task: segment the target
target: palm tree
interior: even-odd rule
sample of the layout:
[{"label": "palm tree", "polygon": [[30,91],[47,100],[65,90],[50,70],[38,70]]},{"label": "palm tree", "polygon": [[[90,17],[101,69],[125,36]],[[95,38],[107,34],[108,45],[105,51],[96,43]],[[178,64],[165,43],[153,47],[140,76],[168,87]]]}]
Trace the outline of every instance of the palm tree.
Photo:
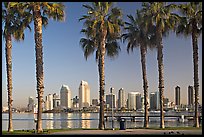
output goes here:
[{"label": "palm tree", "polygon": [[65,7],[62,3],[52,2],[15,2],[13,3],[14,7],[16,5],[20,7],[26,11],[31,11],[29,12],[33,15],[34,25],[35,34],[34,35],[35,39],[36,63],[36,74],[37,84],[38,104],[37,123],[36,128],[38,133],[42,132],[43,131],[42,126],[42,111],[44,87],[44,83],[43,64],[43,55],[42,36],[42,25],[46,26],[48,23],[48,18],[52,18],[55,20],[60,21],[64,21],[64,7]]},{"label": "palm tree", "polygon": [[153,26],[149,26],[147,27],[144,22],[145,22],[145,20],[139,12],[138,9],[136,15],[135,19],[132,15],[128,15],[128,17],[130,21],[130,24],[129,22],[125,22],[126,25],[125,30],[129,31],[128,32],[122,35],[122,36],[124,40],[128,40],[127,51],[129,53],[130,48],[133,52],[133,48],[140,48],[141,56],[142,71],[143,77],[144,99],[145,112],[144,119],[144,127],[148,127],[149,120],[148,119],[148,105],[149,107],[148,98],[148,83],[146,71],[146,53],[148,48],[152,49],[155,48],[156,45],[155,40],[155,33],[154,35],[155,27]]},{"label": "palm tree", "polygon": [[146,22],[150,23],[156,26],[156,34],[157,52],[158,67],[159,75],[159,84],[160,102],[160,128],[164,128],[164,115],[163,111],[164,85],[164,72],[163,67],[164,69],[163,60],[163,51],[162,37],[167,35],[169,31],[170,30],[174,29],[174,27],[178,18],[176,14],[171,13],[171,11],[177,6],[173,4],[168,5],[167,6],[165,2],[148,2],[150,3],[145,2],[141,5],[143,6],[143,11],[146,17],[145,17]]},{"label": "palm tree", "polygon": [[199,127],[198,110],[199,91],[199,87],[198,68],[198,44],[197,40],[200,35],[202,32],[202,2],[191,2],[184,4],[180,4],[179,7],[178,5],[180,13],[184,16],[182,17],[180,17],[180,22],[177,28],[176,32],[178,35],[181,34],[185,36],[186,37],[190,35],[192,36],[193,55],[194,73],[194,81],[195,99],[195,127]]},{"label": "palm tree", "polygon": [[[104,129],[104,103],[105,81],[105,59],[106,49],[107,51],[107,55],[115,56],[118,53],[113,51],[117,51],[118,48],[116,40],[120,38],[120,32],[121,28],[120,27],[122,24],[122,14],[121,10],[117,8],[113,8],[113,3],[111,2],[93,2],[91,6],[89,5],[83,5],[87,10],[88,8],[88,15],[84,15],[78,20],[85,20],[84,25],[87,29],[82,29],[82,32],[85,33],[85,34],[87,38],[82,38],[80,41],[84,50],[84,54],[86,58],[96,50],[96,58],[98,62],[99,77],[100,95],[100,108],[99,125],[99,129]],[[111,45],[116,45],[114,46]]]},{"label": "palm tree", "polygon": [[6,41],[5,51],[6,55],[6,61],[7,79],[8,98],[9,117],[8,126],[8,132],[12,132],[13,131],[12,116],[12,101],[13,103],[12,94],[12,36],[16,41],[24,40],[24,30],[27,26],[30,29],[29,23],[31,22],[31,18],[30,14],[25,12],[25,13],[21,14],[20,9],[15,8],[11,8],[9,2],[4,2],[2,8],[2,23],[4,24],[3,37]]}]

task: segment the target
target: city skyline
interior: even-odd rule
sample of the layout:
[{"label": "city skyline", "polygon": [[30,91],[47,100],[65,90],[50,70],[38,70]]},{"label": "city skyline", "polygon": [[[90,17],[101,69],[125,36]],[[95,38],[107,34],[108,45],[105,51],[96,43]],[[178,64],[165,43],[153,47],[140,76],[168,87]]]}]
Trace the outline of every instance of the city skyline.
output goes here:
[{"label": "city skyline", "polygon": [[[95,60],[95,56],[90,56],[87,61],[84,59],[83,52],[79,44],[80,38],[85,37],[79,32],[83,27],[83,22],[78,21],[79,18],[87,12],[82,6],[86,2],[65,2],[66,16],[65,22],[58,22],[50,20],[46,29],[43,28],[44,78],[45,87],[44,92],[44,97],[50,93],[59,92],[61,85],[64,84],[69,85],[74,97],[78,92],[78,85],[83,78],[85,80],[89,82],[91,93],[91,98],[99,98],[98,66]],[[181,104],[187,104],[188,96],[188,87],[189,85],[193,86],[193,75],[192,46],[191,37],[186,38],[182,37],[177,37],[174,33],[170,33],[170,35],[163,39],[164,50],[164,97],[168,97],[170,101],[174,101],[174,90],[177,85],[179,85],[181,89]],[[20,42],[13,41],[12,55],[13,93],[13,107],[23,106],[22,107],[27,105],[27,97],[30,96],[36,97],[37,93],[36,88],[35,65],[35,59],[33,31],[25,30],[25,40]],[[137,91],[143,94],[142,75],[139,49],[134,49],[134,53],[127,54],[126,49],[126,43],[120,43],[121,51],[118,57],[114,59],[105,58],[105,94],[110,94],[110,87],[114,87],[116,94],[120,88],[124,88],[126,92]],[[157,58],[156,60],[157,50],[147,51],[147,77],[149,86],[148,91],[149,93],[158,91],[158,77]],[[2,41],[2,105],[7,106],[7,89],[6,74],[5,51],[4,49],[5,45],[5,40]],[[141,9],[141,2],[119,2],[115,4],[122,9],[124,21],[127,21],[127,14],[135,15],[136,9]],[[198,38],[199,58],[199,102],[202,103],[202,35]],[[33,28],[33,24],[31,24],[32,30]]]}]

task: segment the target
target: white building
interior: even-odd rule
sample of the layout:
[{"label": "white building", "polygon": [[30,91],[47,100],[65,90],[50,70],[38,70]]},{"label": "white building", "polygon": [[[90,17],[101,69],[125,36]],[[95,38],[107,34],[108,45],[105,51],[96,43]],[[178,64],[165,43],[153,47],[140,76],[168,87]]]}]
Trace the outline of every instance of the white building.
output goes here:
[{"label": "white building", "polygon": [[46,96],[45,105],[45,109],[48,110],[52,110],[53,108],[53,95],[52,94],[48,94],[50,95]]},{"label": "white building", "polygon": [[61,108],[66,108],[64,109],[71,108],[72,104],[71,99],[71,92],[70,88],[66,85],[62,85],[60,92],[60,102]]},{"label": "white building", "polygon": [[82,80],[79,87],[79,108],[82,109],[84,107],[89,107],[90,105],[90,88],[88,84],[88,82]]},{"label": "white building", "polygon": [[141,94],[138,92],[129,92],[128,95],[128,109],[133,110],[141,109]]},{"label": "white building", "polygon": [[126,103],[125,96],[125,92],[123,88],[121,88],[118,93],[118,109],[122,109],[120,108],[125,107]]},{"label": "white building", "polygon": [[58,94],[56,93],[54,93],[53,96],[53,108],[56,108],[60,106],[60,98]]}]

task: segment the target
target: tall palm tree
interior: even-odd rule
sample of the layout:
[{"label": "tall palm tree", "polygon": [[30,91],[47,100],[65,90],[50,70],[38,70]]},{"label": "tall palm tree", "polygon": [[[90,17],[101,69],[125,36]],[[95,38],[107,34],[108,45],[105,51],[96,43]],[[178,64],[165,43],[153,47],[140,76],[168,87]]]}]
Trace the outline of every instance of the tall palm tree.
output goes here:
[{"label": "tall palm tree", "polygon": [[44,83],[43,64],[43,55],[42,36],[42,25],[46,26],[48,23],[48,18],[52,18],[55,20],[60,21],[64,21],[64,7],[65,7],[62,3],[52,2],[14,2],[13,4],[14,6],[18,6],[26,11],[31,11],[29,12],[33,15],[34,25],[35,35],[34,33],[35,41],[36,63],[36,74],[37,84],[38,104],[37,123],[36,128],[38,133],[42,132],[43,131],[42,126],[42,111],[44,87]]},{"label": "tall palm tree", "polygon": [[170,30],[174,29],[174,27],[178,18],[177,15],[172,13],[172,10],[177,6],[173,4],[167,5],[166,6],[166,2],[148,2],[150,3],[145,2],[141,5],[143,6],[143,11],[146,17],[146,22],[150,23],[156,26],[156,34],[157,52],[158,67],[159,75],[159,85],[160,103],[160,128],[164,128],[164,115],[163,110],[164,106],[163,101],[164,95],[164,72],[163,67],[164,69],[163,60],[163,50],[162,37],[167,35],[169,31]]},{"label": "tall palm tree", "polygon": [[199,87],[198,68],[198,42],[197,40],[200,35],[202,32],[202,2],[190,2],[185,4],[181,4],[178,6],[180,12],[183,16],[180,17],[180,22],[177,28],[176,32],[179,36],[181,34],[185,36],[186,37],[190,35],[191,35],[192,39],[193,53],[194,74],[194,81],[195,99],[195,127],[199,127],[198,110],[199,91]]},{"label": "tall palm tree", "polygon": [[106,48],[110,48],[107,50],[107,54],[110,55],[115,55],[114,50],[117,49],[116,46],[108,46],[107,42],[111,45],[114,43],[115,45],[117,44],[116,39],[120,39],[120,32],[121,28],[120,27],[122,24],[122,14],[121,10],[117,8],[113,8],[113,3],[111,2],[94,2],[90,5],[83,5],[88,11],[88,15],[84,15],[78,20],[85,20],[84,25],[87,29],[82,29],[82,32],[84,32],[87,38],[82,38],[81,41],[85,56],[86,57],[92,53],[96,50],[96,58],[98,61],[99,78],[100,94],[100,108],[99,125],[99,129],[103,129],[105,128],[104,121],[104,102],[105,82],[105,60]]},{"label": "tall palm tree", "polygon": [[144,127],[148,127],[149,120],[148,119],[148,105],[149,107],[148,98],[148,83],[146,69],[146,53],[148,48],[152,49],[156,47],[155,38],[155,27],[153,26],[146,26],[144,22],[146,21],[144,20],[146,19],[142,18],[141,12],[140,14],[138,10],[137,11],[135,18],[131,15],[128,15],[128,17],[130,21],[130,24],[129,22],[125,22],[126,25],[125,30],[129,31],[128,32],[122,35],[124,41],[128,40],[127,50],[128,54],[131,48],[132,52],[134,48],[140,48],[141,56],[142,71],[143,77],[144,99],[145,112],[144,119]]},{"label": "tall palm tree", "polygon": [[31,22],[31,15],[28,13],[22,13],[20,10],[22,9],[12,8],[10,7],[10,3],[8,2],[4,2],[2,8],[2,16],[3,32],[3,37],[6,41],[5,47],[6,59],[7,80],[8,98],[9,117],[8,126],[8,132],[12,132],[13,131],[12,116],[12,108],[13,104],[12,93],[12,37],[17,41],[24,40],[24,31],[27,26],[30,29],[29,23]]}]

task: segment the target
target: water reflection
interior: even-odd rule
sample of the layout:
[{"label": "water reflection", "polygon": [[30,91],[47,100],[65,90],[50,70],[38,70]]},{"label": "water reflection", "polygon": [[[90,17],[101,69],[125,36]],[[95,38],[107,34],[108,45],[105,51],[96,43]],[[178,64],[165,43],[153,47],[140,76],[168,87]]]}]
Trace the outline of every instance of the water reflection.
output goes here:
[{"label": "water reflection", "polygon": [[[63,129],[70,128],[87,128],[85,129],[92,128],[98,128],[99,117],[99,113],[43,113],[42,116],[42,123],[43,129],[60,129],[65,128]],[[25,113],[13,113],[13,126],[14,130],[18,130],[25,129],[25,130],[30,129],[34,129],[36,128],[36,124],[33,119],[37,119],[37,114]],[[165,127],[191,127],[194,125],[194,121],[192,120],[181,122],[173,120],[167,120],[169,121],[165,121]],[[126,128],[143,127],[144,122],[143,121],[138,119],[134,122],[133,123],[130,119],[126,119]],[[8,126],[8,114],[2,114],[2,130],[7,130]],[[150,120],[149,125],[149,127],[159,127],[160,125],[159,119],[158,121]],[[111,120],[107,120],[106,122],[105,120],[105,128],[111,128],[112,126],[112,122]],[[115,129],[120,127],[120,122],[118,121],[114,121],[114,125]],[[200,126],[202,126],[202,122],[201,120]]]},{"label": "water reflection", "polygon": [[80,123],[79,127],[84,128],[90,128],[90,120],[82,120],[85,119],[90,119],[90,113],[80,113],[79,118],[79,119],[83,119],[79,121],[81,122]]},{"label": "water reflection", "polygon": [[53,129],[53,113],[46,113],[46,116],[48,120],[46,120],[46,129]]},{"label": "water reflection", "polygon": [[73,122],[69,120],[72,114],[73,113],[60,113],[61,122],[61,126],[60,124],[61,128],[71,128],[72,123]]}]

